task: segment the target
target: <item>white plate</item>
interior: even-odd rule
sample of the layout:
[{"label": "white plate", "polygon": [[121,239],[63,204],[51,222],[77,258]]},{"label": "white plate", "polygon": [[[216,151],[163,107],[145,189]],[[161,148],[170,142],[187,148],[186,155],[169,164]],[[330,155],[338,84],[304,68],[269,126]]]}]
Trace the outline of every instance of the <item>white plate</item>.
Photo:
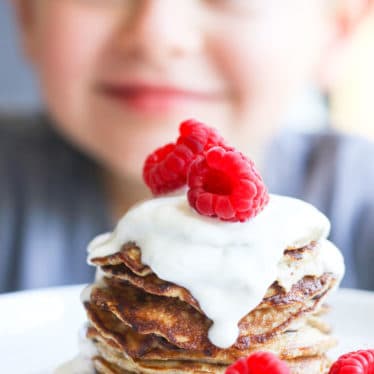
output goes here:
[{"label": "white plate", "polygon": [[[69,287],[64,287],[26,292],[22,292],[0,296],[0,373],[32,374],[51,373],[53,368],[76,355],[78,350],[77,343],[78,332],[85,320],[84,312],[79,299],[79,295],[84,285]],[[356,349],[374,347],[374,293],[350,290],[341,290],[330,296],[329,303],[334,307],[328,319],[334,326],[335,334],[340,342],[339,347],[332,352],[333,356]]]}]

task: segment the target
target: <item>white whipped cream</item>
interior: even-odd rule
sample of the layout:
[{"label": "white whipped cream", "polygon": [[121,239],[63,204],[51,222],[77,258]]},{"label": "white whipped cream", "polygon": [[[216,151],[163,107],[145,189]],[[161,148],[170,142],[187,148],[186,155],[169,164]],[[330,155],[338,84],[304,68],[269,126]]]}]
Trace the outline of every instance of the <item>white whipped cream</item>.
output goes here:
[{"label": "white whipped cream", "polygon": [[80,295],[80,300],[82,304],[83,304],[90,301],[92,291],[96,286],[96,284],[92,284],[85,287],[82,291]]},{"label": "white whipped cream", "polygon": [[335,245],[328,240],[322,238],[310,252],[307,251],[303,253],[302,261],[295,261],[284,255],[277,267],[277,275],[276,279],[281,286],[287,291],[291,290],[292,286],[307,275],[321,276],[325,273],[333,273],[337,279],[339,283],[344,274],[345,270],[344,260],[342,255]]},{"label": "white whipped cream", "polygon": [[55,370],[53,374],[95,374],[95,370],[93,367],[91,362],[85,358],[80,355],[78,355],[78,356],[62,365]]},{"label": "white whipped cream", "polygon": [[88,285],[81,291],[80,298],[81,303],[83,304],[90,301],[91,297],[91,294],[94,288],[101,287],[105,287],[104,276],[107,277],[110,275],[104,273],[100,267],[97,267],[95,277],[95,283],[93,284]]},{"label": "white whipped cream", "polygon": [[95,369],[92,362],[92,358],[98,354],[97,350],[93,342],[86,337],[86,328],[83,328],[79,334],[79,348],[80,354],[73,359],[69,361],[57,368],[54,372],[54,374],[95,374]]},{"label": "white whipped cream", "polygon": [[[132,240],[141,248],[142,262],[152,268],[159,278],[172,282],[188,289],[198,301],[203,311],[214,322],[209,332],[209,337],[213,344],[223,348],[231,346],[238,338],[238,321],[260,303],[270,285],[277,279],[283,287],[288,288],[306,274],[300,269],[296,271],[292,265],[287,271],[287,265],[281,266],[284,249],[289,248],[298,248],[308,244],[312,241],[325,241],[330,229],[329,220],[312,205],[293,198],[271,195],[269,203],[259,215],[244,223],[232,223],[202,216],[195,212],[189,205],[185,196],[166,197],[149,200],[134,207],[122,218],[113,232],[99,236],[90,243],[88,260],[113,254],[119,251],[124,243]],[[341,278],[344,271],[343,259],[338,250],[327,242],[320,247],[321,254],[315,264],[310,266],[311,275],[329,272]],[[326,262],[324,248],[328,248],[326,252]]]}]

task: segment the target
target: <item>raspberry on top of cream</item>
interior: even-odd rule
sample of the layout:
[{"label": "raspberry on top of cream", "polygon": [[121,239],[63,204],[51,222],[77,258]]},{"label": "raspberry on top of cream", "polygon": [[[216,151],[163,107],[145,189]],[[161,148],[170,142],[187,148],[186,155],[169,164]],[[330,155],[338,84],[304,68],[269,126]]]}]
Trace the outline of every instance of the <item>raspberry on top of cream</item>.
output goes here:
[{"label": "raspberry on top of cream", "polygon": [[[88,260],[113,254],[119,251],[126,242],[135,242],[140,249],[142,263],[149,266],[158,277],[186,288],[199,303],[202,310],[213,323],[208,336],[214,345],[224,348],[230,347],[237,340],[239,333],[238,322],[260,303],[271,284],[276,281],[287,290],[306,275],[320,276],[325,273],[330,273],[340,280],[344,272],[343,258],[335,246],[326,239],[331,228],[327,218],[311,205],[296,199],[275,195],[269,195],[253,163],[240,153],[225,145],[220,137],[211,129],[195,121],[186,121],[181,125],[180,136],[175,144],[160,148],[147,159],[144,169],[144,179],[154,192],[170,192],[188,183],[188,196],[158,197],[135,206],[122,218],[113,232],[99,236],[90,243]],[[286,248],[300,248],[312,242],[319,242],[316,250],[300,264],[287,264],[284,254]]]},{"label": "raspberry on top of cream", "polygon": [[253,162],[232,147],[228,146],[214,129],[194,120],[186,120],[180,126],[180,135],[175,143],[170,143],[156,150],[146,159],[143,170],[144,180],[156,197],[157,196],[174,191],[188,184],[188,199],[191,206],[202,215],[218,218],[225,221],[245,221],[257,215],[268,202],[268,193],[260,175],[257,171]]}]

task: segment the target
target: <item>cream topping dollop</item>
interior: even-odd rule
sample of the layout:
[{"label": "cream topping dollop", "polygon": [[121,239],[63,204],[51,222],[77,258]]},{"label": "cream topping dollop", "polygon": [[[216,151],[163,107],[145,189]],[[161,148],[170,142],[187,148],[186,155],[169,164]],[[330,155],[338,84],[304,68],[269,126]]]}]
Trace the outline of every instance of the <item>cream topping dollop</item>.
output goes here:
[{"label": "cream topping dollop", "polygon": [[[271,194],[269,203],[262,212],[255,217],[243,223],[224,222],[217,219],[201,216],[192,209],[184,196],[156,198],[136,205],[121,219],[113,232],[101,235],[94,239],[88,247],[88,263],[94,258],[107,256],[118,252],[127,241],[135,242],[141,249],[142,262],[150,267],[158,277],[186,288],[198,301],[203,311],[214,322],[208,334],[210,339],[216,346],[226,348],[234,344],[239,334],[238,322],[260,303],[270,285],[276,280],[287,289],[305,275],[320,275],[326,272],[332,273],[340,280],[344,271],[343,259],[337,248],[326,240],[330,229],[330,223],[324,215],[311,205],[296,199]],[[320,255],[314,257],[307,274],[301,268],[296,271],[293,266],[284,265],[282,259],[285,248],[300,248],[314,241],[320,242],[319,250]]]},{"label": "cream topping dollop", "polygon": [[83,328],[79,333],[79,355],[67,362],[60,366],[55,370],[54,369],[54,374],[95,374],[96,372],[92,360],[94,356],[98,355],[98,352],[93,342],[86,337],[86,328]]}]

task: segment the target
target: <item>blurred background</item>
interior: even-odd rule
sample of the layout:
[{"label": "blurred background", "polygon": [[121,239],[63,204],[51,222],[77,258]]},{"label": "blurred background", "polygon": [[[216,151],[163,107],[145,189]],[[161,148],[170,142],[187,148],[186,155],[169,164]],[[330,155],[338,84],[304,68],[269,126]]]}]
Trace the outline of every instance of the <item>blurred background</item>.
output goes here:
[{"label": "blurred background", "polygon": [[[374,64],[374,16],[369,16],[360,26],[343,68],[342,78],[337,84],[330,99],[333,119],[336,127],[345,131],[374,139],[374,106],[372,101],[374,96],[374,76],[372,72]],[[17,37],[10,8],[7,1],[0,1],[0,111],[26,111],[37,109],[40,105],[40,98],[35,80],[30,69],[23,60],[17,44]]]},{"label": "blurred background", "polygon": [[24,62],[17,44],[17,36],[16,29],[14,25],[12,13],[8,1],[1,0],[0,3],[0,111],[11,111],[15,109],[20,110],[28,110],[37,108],[40,104],[39,96],[36,83],[32,75],[31,70]]}]

